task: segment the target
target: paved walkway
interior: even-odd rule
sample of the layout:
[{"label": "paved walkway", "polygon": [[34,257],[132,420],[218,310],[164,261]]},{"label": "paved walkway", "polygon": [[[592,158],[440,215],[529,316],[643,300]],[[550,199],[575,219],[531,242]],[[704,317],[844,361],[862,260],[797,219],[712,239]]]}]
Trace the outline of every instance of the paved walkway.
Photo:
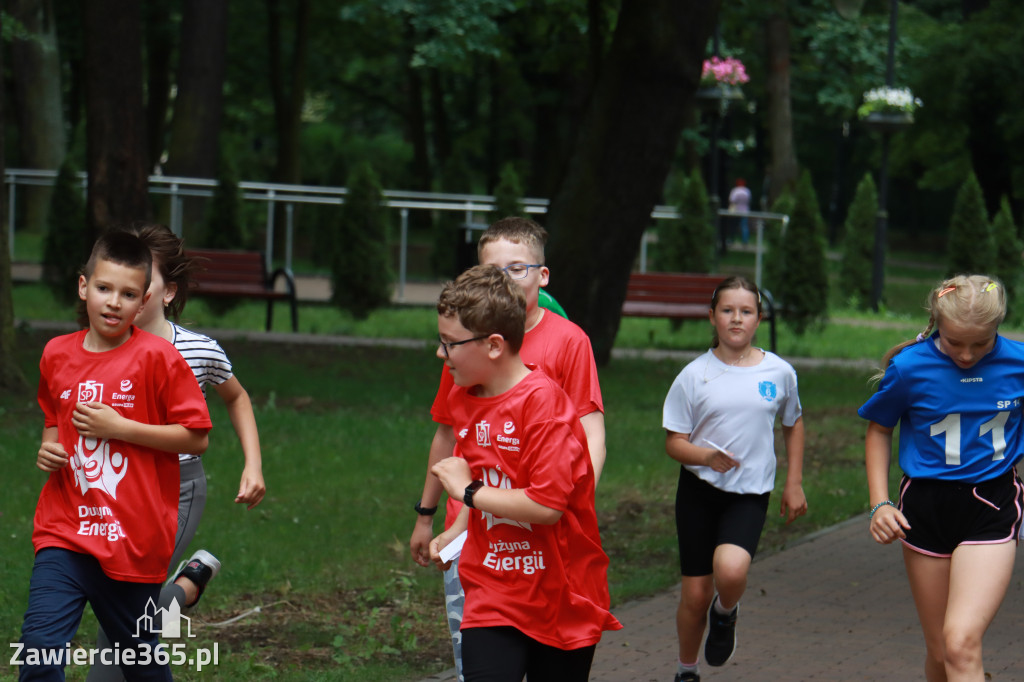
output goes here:
[{"label": "paved walkway", "polygon": [[[726,666],[714,669],[702,663],[701,682],[735,682],[754,679],[762,680],[847,682],[877,680],[923,680],[923,660],[925,650],[898,547],[876,545],[867,532],[867,515],[862,515],[804,539],[779,552],[756,560],[751,572],[747,592],[741,603],[737,652]],[[606,634],[598,646],[590,682],[672,682],[678,652],[674,621],[679,589],[675,588],[651,598],[624,604],[613,610],[625,628]],[[1024,648],[1019,644],[1024,627],[1024,565],[1018,561],[1008,596],[985,638],[986,681],[1024,681]],[[455,678],[451,669],[422,682],[447,682]]]}]

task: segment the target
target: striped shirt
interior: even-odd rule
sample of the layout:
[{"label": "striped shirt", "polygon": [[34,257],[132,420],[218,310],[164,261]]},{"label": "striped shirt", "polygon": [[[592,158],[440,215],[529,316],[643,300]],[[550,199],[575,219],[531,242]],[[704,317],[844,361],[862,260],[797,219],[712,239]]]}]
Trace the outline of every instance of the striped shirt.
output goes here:
[{"label": "striped shirt", "polygon": [[[207,384],[219,385],[230,379],[233,375],[231,362],[222,347],[210,337],[187,329],[169,320],[172,330],[171,342],[187,362],[205,396]],[[185,461],[197,458],[194,455],[180,454],[179,461]]]}]

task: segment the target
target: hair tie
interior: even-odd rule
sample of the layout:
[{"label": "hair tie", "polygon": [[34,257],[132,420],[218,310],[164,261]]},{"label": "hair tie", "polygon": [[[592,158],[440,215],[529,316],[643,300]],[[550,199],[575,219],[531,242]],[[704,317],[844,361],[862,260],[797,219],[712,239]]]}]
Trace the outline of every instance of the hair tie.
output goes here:
[{"label": "hair tie", "polygon": [[983,292],[987,293],[997,288],[998,284],[995,282],[989,282],[987,286],[983,289]]},{"label": "hair tie", "polygon": [[956,286],[951,286],[944,289],[939,292],[937,298],[940,298],[945,295],[956,290]]},{"label": "hair tie", "polygon": [[917,335],[916,340],[917,343],[920,343],[926,340],[927,337],[925,336],[924,332],[922,332]]}]

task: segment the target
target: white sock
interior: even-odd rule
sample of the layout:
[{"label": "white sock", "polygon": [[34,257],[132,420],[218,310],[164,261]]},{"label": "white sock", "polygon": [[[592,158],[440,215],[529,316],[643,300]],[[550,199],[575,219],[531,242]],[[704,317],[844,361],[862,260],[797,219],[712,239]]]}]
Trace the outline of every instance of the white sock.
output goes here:
[{"label": "white sock", "polygon": [[734,612],[738,605],[733,607],[733,609],[725,610],[721,603],[720,597],[716,597],[714,602],[713,607],[716,613],[720,615],[729,615]]},{"label": "white sock", "polygon": [[681,661],[678,662],[677,674],[681,674],[689,672],[698,673],[699,671],[699,660],[690,664],[684,663]]}]

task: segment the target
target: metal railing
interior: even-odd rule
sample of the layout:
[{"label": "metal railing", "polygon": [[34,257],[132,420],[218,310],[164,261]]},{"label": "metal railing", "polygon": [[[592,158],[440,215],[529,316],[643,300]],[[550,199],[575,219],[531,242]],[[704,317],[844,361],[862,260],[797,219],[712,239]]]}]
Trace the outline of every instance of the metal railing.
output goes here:
[{"label": "metal railing", "polygon": [[[252,182],[239,182],[239,190],[244,201],[266,202],[265,249],[268,271],[273,271],[276,204],[285,205],[285,228],[283,267],[292,273],[294,250],[294,204],[343,205],[347,189],[343,187]],[[495,197],[488,195],[433,193],[392,190],[383,190],[384,205],[399,212],[400,220],[397,300],[404,300],[408,261],[409,210],[462,212],[466,243],[472,242],[472,231],[487,224],[476,220],[476,214],[494,212]],[[180,237],[183,233],[183,202],[188,197],[209,198],[213,196],[218,181],[211,179],[150,175],[149,180],[150,193],[170,197],[169,228]],[[12,261],[16,254],[15,235],[17,211],[17,190],[19,186],[53,186],[58,171],[7,168],[3,179],[8,187],[8,229]],[[723,217],[740,217],[745,215],[755,220],[757,231],[756,282],[760,287],[764,222],[777,220],[785,227],[789,216],[759,212],[737,213],[723,210],[718,213]],[[527,214],[545,214],[549,200],[540,198],[525,198],[521,201]],[[652,231],[647,230],[641,243],[639,269],[646,272],[648,244],[656,242]],[[656,206],[651,215],[653,220],[677,219],[681,215],[671,206]],[[86,187],[86,175],[82,172],[77,174],[84,194]]]}]

